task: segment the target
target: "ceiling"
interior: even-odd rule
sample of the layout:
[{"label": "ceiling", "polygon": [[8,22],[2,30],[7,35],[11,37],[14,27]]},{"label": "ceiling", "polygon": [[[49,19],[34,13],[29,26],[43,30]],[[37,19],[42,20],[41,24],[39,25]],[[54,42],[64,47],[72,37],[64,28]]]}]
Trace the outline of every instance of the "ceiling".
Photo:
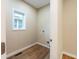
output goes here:
[{"label": "ceiling", "polygon": [[24,0],[24,1],[35,8],[40,8],[50,3],[50,0]]}]

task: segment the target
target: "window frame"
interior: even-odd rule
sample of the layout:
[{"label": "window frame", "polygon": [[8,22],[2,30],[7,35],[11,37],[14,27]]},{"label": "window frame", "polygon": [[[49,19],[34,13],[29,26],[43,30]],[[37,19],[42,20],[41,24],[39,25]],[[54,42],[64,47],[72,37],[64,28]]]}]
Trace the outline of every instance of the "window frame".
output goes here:
[{"label": "window frame", "polygon": [[[26,16],[24,12],[24,11],[16,9],[13,8],[12,11],[12,30],[25,30],[26,28]],[[20,12],[16,14],[23,16],[20,14],[24,14],[23,18],[22,22],[23,20],[22,24],[23,24],[22,28],[16,27],[17,28],[14,27],[15,23],[14,20],[15,22],[15,11],[18,12]],[[19,17],[19,16],[18,15],[18,17]],[[19,20],[18,21],[19,23]],[[18,24],[17,25],[18,27]]]}]

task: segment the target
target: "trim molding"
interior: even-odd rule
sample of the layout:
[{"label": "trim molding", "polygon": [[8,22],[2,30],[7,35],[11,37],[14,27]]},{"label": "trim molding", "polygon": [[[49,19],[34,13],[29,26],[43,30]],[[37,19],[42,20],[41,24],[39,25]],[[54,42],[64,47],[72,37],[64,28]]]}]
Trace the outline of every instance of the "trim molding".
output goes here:
[{"label": "trim molding", "polygon": [[24,51],[24,50],[29,48],[36,44],[37,43],[33,43],[33,44],[27,46],[23,48],[17,50],[8,54],[7,55],[6,57],[8,58],[20,52]]},{"label": "trim molding", "polygon": [[47,48],[49,48],[47,45],[37,42],[35,43],[34,43],[23,48],[17,50],[8,54],[7,55],[6,57],[8,58],[14,55],[27,49],[37,44],[38,44]]},{"label": "trim molding", "polygon": [[35,43],[38,44],[47,48],[51,48],[50,47],[44,44],[37,42]]},{"label": "trim molding", "polygon": [[71,57],[76,58],[77,58],[77,56],[67,52],[62,52],[62,56],[64,54]]}]

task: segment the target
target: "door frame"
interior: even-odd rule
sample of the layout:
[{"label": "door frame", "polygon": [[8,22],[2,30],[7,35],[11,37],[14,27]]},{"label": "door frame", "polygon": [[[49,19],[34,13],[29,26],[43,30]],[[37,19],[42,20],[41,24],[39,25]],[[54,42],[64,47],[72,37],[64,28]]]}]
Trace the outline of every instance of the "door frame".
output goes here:
[{"label": "door frame", "polygon": [[50,59],[62,59],[62,10],[63,4],[62,6],[63,2],[62,0],[50,0],[50,40],[51,38],[52,42],[50,42]]}]

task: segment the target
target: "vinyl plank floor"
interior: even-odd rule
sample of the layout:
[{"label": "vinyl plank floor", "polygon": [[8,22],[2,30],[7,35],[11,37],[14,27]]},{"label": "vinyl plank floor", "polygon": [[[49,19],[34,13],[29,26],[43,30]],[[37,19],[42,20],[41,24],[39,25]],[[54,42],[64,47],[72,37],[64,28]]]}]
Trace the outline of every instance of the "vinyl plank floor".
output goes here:
[{"label": "vinyl plank floor", "polygon": [[50,53],[49,55],[48,53],[44,59],[50,59]]},{"label": "vinyl plank floor", "polygon": [[63,55],[63,59],[77,59],[72,57],[71,57],[64,54]]},{"label": "vinyl plank floor", "polygon": [[15,56],[13,56],[7,59],[45,59],[45,58],[49,52],[49,49],[40,45],[37,44],[33,46],[32,47],[27,49],[22,52],[22,54]]}]

